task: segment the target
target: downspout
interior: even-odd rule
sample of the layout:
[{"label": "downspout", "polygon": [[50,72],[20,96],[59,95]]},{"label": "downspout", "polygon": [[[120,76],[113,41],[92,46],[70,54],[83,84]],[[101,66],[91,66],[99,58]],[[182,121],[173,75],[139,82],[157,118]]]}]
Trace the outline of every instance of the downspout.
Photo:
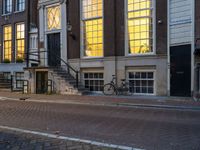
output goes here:
[{"label": "downspout", "polygon": [[30,0],[28,0],[26,5],[28,5],[27,8],[26,12],[27,10],[27,29],[26,32],[27,30],[26,35],[27,39],[26,42],[26,66],[28,69],[29,65],[29,38],[30,24]]},{"label": "downspout", "polygon": [[117,30],[117,26],[116,22],[117,24],[116,17],[116,11],[117,13],[116,9],[117,10],[116,6],[117,8],[116,1],[117,0],[114,0],[114,29],[115,27],[114,32],[114,40],[115,38],[114,43],[114,50],[115,54],[114,58],[115,64],[115,69],[116,83],[118,86],[118,80],[117,67],[118,69],[117,65],[118,67],[117,62],[118,64],[117,59],[118,61],[117,56],[117,51],[116,47],[117,39],[116,40],[117,36],[116,37]]},{"label": "downspout", "polygon": [[69,41],[68,37],[69,39],[68,35],[68,31],[69,19],[69,0],[66,0],[65,4],[66,2],[66,14],[67,12],[66,19],[66,23],[67,23],[66,27],[67,29],[66,34],[67,34],[66,36],[67,40],[66,38],[67,45],[66,43],[67,47],[66,45],[67,51],[66,49],[67,53],[67,61],[68,63],[69,49]]}]

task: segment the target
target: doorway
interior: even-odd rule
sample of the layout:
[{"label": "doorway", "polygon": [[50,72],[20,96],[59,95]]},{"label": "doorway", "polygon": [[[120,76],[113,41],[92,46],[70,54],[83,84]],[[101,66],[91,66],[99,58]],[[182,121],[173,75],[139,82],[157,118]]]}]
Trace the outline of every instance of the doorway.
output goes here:
[{"label": "doorway", "polygon": [[59,66],[61,65],[61,61],[59,60],[61,60],[60,43],[60,33],[51,33],[53,34],[48,34],[47,37],[47,41],[48,57],[48,66],[52,67]]},{"label": "doorway", "polygon": [[44,94],[48,92],[48,72],[46,71],[39,71],[41,72],[36,72],[36,94]]},{"label": "doorway", "polygon": [[191,96],[191,45],[184,45],[180,46],[175,46],[170,48],[170,77],[171,75],[170,82],[170,90],[171,96],[180,96],[187,97]]}]

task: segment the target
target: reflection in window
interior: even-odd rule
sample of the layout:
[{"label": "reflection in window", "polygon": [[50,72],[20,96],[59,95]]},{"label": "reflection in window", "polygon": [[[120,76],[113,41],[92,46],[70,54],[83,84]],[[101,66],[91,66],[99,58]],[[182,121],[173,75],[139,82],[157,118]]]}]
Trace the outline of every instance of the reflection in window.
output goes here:
[{"label": "reflection in window", "polygon": [[3,13],[6,14],[13,12],[12,11],[12,0],[4,0],[3,3]]},{"label": "reflection in window", "polygon": [[16,47],[17,59],[24,59],[25,44],[25,27],[24,23],[20,23],[22,24],[17,24],[16,27]]},{"label": "reflection in window", "polygon": [[154,84],[154,72],[129,72],[128,76],[129,80],[129,83],[131,83],[135,86],[130,87],[130,91],[135,94],[154,94],[155,91],[154,86],[155,82]]},{"label": "reflection in window", "polygon": [[4,60],[8,60],[11,61],[11,57],[12,45],[12,28],[10,24],[9,26],[5,26],[4,29]]},{"label": "reflection in window", "polygon": [[47,26],[48,30],[60,29],[61,25],[61,17],[60,6],[56,6],[48,8],[47,9]]},{"label": "reflection in window", "polygon": [[152,0],[128,0],[128,26],[129,50],[129,54],[137,54],[148,53],[152,52],[152,47],[153,43],[152,38],[152,10],[151,8],[152,4]]},{"label": "reflection in window", "polygon": [[103,91],[104,79],[104,74],[102,73],[94,72],[96,73],[89,72],[91,73],[84,73],[84,82],[85,88],[89,89],[91,91],[96,91],[94,92]]},{"label": "reflection in window", "polygon": [[103,56],[103,17],[102,19],[103,13],[102,14],[103,4],[103,0],[81,0],[82,2],[82,14],[83,28],[83,32],[84,56],[91,57],[99,57]]},{"label": "reflection in window", "polygon": [[16,11],[23,11],[25,8],[25,0],[16,0]]}]

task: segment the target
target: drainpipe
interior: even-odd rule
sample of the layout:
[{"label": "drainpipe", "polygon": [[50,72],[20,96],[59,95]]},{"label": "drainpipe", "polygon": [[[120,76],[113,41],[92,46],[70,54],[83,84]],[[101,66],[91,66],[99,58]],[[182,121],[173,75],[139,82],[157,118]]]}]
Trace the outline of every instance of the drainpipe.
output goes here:
[{"label": "drainpipe", "polygon": [[29,2],[28,0],[26,5],[28,5],[27,8],[26,12],[27,10],[27,29],[26,32],[27,30],[26,35],[27,40],[26,41],[26,50],[27,48],[26,55],[26,66],[28,69],[29,65],[29,38],[30,24],[30,0]]},{"label": "drainpipe", "polygon": [[116,44],[117,42],[116,37],[117,39],[116,35],[117,31],[116,24],[117,23],[116,20],[116,14],[117,10],[116,5],[116,1],[114,1],[114,29],[115,27],[114,34],[114,38],[115,40],[114,41],[115,45],[114,43],[115,57],[114,55],[115,61],[115,69],[116,83],[118,86],[118,80],[117,67],[117,55]]}]

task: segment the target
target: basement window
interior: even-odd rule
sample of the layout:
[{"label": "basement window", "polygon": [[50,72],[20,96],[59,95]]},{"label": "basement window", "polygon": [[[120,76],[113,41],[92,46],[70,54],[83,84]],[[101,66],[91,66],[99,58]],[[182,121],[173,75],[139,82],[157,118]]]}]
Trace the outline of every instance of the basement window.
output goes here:
[{"label": "basement window", "polygon": [[128,72],[128,79],[130,83],[133,83],[133,85],[134,86],[130,87],[130,91],[135,94],[143,94],[152,95],[156,92],[155,91],[154,85],[155,87],[154,78],[154,72],[150,71],[151,72],[146,72],[140,71],[142,72]]},{"label": "basement window", "polygon": [[16,81],[16,88],[18,89],[22,89],[23,88],[24,74],[23,72],[17,72],[15,73]]},{"label": "basement window", "polygon": [[103,91],[104,79],[104,74],[102,73],[84,73],[84,80],[83,78],[84,82],[85,88],[90,89],[88,90],[96,92]]}]

